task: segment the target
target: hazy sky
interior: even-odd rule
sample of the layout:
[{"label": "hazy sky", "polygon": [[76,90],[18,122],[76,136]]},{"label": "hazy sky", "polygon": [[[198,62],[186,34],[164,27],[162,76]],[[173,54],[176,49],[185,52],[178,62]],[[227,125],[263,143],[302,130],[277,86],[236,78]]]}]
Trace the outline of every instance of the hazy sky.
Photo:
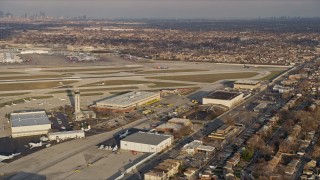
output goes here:
[{"label": "hazy sky", "polygon": [[16,15],[23,15],[24,13],[33,14],[39,13],[41,9],[43,11],[50,16],[77,16],[86,15],[89,17],[114,18],[253,18],[279,16],[287,16],[320,17],[320,0],[0,0],[0,10],[6,12],[10,12]]}]

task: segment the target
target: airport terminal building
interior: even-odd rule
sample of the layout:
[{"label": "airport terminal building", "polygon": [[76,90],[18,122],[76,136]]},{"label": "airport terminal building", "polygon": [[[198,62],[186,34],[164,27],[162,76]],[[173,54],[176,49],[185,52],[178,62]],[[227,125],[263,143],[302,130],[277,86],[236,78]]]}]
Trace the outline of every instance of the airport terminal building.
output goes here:
[{"label": "airport terminal building", "polygon": [[158,92],[136,91],[138,92],[130,92],[120,95],[113,97],[112,97],[98,102],[92,107],[98,110],[103,110],[122,111],[126,111],[131,110],[136,107],[145,104],[149,102],[156,101],[160,100],[160,92]]},{"label": "airport terminal building", "polygon": [[120,141],[120,148],[124,150],[126,150],[138,152],[144,152],[151,153],[160,152],[167,148],[171,146],[174,140],[173,136],[169,135],[157,134],[151,133],[140,132],[133,134],[125,138]]},{"label": "airport terminal building", "polygon": [[12,130],[12,136],[13,138],[18,137],[29,136],[47,134],[48,132],[51,128],[51,124],[45,111],[32,111],[30,112],[19,112],[11,113],[10,115],[10,119]]},{"label": "airport terminal building", "polygon": [[238,103],[243,100],[243,95],[242,93],[234,92],[220,91],[216,91],[203,98],[203,104],[211,104],[222,105],[227,107],[230,108]]}]

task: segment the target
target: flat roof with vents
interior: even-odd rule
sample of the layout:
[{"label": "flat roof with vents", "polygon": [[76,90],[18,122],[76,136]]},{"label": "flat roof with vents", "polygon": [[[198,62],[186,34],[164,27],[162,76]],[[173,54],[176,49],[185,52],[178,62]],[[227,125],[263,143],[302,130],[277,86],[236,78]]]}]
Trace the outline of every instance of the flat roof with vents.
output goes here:
[{"label": "flat roof with vents", "polygon": [[21,112],[11,113],[10,115],[10,119],[12,126],[12,127],[31,126],[38,125],[51,124],[45,111],[33,111],[31,112]]},{"label": "flat roof with vents", "polygon": [[126,137],[127,138],[122,139],[121,141],[131,142],[145,144],[153,145],[157,145],[161,143],[162,142],[167,139],[172,138],[172,136],[170,135],[157,134],[151,133],[138,132],[136,133],[131,135]]},{"label": "flat roof with vents", "polygon": [[139,105],[139,103],[144,102],[150,100],[150,101],[154,99],[160,98],[160,93],[158,92],[136,91],[138,92],[130,92],[120,95],[103,100],[96,103],[96,106],[99,107],[118,107],[122,108]]},{"label": "flat roof with vents", "polygon": [[207,96],[206,98],[214,99],[227,100],[231,100],[240,95],[242,94],[240,93],[234,92],[220,91],[216,91],[212,93]]}]

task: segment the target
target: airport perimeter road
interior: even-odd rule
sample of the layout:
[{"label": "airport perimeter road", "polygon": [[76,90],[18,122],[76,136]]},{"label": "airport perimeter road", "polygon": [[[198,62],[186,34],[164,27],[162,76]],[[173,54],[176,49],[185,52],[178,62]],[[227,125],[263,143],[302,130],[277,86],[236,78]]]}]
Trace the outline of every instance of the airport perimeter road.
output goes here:
[{"label": "airport perimeter road", "polygon": [[[121,128],[116,129],[112,131],[92,136],[81,139],[74,140],[69,142],[65,142],[39,151],[27,156],[21,158],[17,160],[10,163],[4,165],[0,167],[0,176],[5,174],[18,173],[12,179],[29,179],[30,174],[26,174],[31,173],[36,174],[41,171],[48,168],[53,165],[63,160],[67,159],[76,154],[81,152],[106,140],[112,138],[114,134],[115,134],[123,128],[128,129],[126,128],[131,128],[147,120],[147,117],[142,119],[138,120],[126,125]],[[28,172],[26,173],[20,173],[21,172]]]}]

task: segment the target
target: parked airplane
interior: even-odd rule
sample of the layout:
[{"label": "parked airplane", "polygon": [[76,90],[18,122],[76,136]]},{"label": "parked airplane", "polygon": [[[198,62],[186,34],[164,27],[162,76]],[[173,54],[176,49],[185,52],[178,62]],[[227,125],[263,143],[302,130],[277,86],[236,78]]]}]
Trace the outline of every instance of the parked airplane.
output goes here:
[{"label": "parked airplane", "polygon": [[15,153],[17,154],[12,154],[7,156],[3,155],[0,155],[0,162],[1,162],[8,159],[12,159],[16,156],[20,155],[22,153]]},{"label": "parked airplane", "polygon": [[157,66],[153,68],[157,69],[169,69],[169,67],[167,66]]},{"label": "parked airplane", "polygon": [[126,137],[129,133],[129,131],[127,129],[124,133],[119,135],[120,138],[122,138]]},{"label": "parked airplane", "polygon": [[98,149],[104,149],[104,145],[100,145]]},{"label": "parked airplane", "polygon": [[43,136],[40,138],[40,141],[48,141],[49,139],[47,137]]},{"label": "parked airplane", "polygon": [[105,150],[112,150],[112,147],[107,145],[106,147],[105,145]]},{"label": "parked airplane", "polygon": [[116,152],[118,150],[118,146],[116,144],[116,146],[112,148],[112,152]]},{"label": "parked airplane", "polygon": [[88,126],[85,130],[84,128],[84,131],[88,131],[91,130],[91,126],[89,124]]},{"label": "parked airplane", "polygon": [[32,149],[36,147],[40,147],[44,145],[41,140],[39,143],[29,143],[30,149]]}]

